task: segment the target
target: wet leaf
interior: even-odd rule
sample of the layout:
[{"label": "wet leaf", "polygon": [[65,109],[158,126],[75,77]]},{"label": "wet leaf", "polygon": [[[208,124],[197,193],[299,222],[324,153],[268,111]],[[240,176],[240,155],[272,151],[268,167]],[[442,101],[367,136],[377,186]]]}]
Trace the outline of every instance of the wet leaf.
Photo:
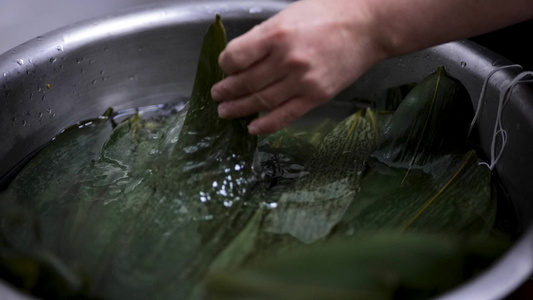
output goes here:
[{"label": "wet leaf", "polygon": [[[225,120],[218,117],[217,104],[211,97],[210,89],[214,84],[222,79],[224,75],[218,64],[218,55],[225,48],[226,42],[225,31],[218,15],[216,20],[209,28],[201,50],[196,79],[184,124],[179,136],[179,146],[174,149],[170,157],[168,170],[173,173],[167,175],[177,186],[178,192],[188,198],[222,203],[226,201],[240,201],[247,195],[251,174],[251,166],[258,138],[248,134],[247,123],[254,117],[238,120]],[[171,185],[172,181],[165,184]]]},{"label": "wet leaf", "polygon": [[395,112],[391,121],[385,129],[378,149],[371,155],[378,160],[391,166],[409,168],[426,165],[446,154],[453,153],[463,153],[469,149],[466,141],[469,125],[473,117],[473,107],[467,90],[459,81],[446,74],[442,66],[433,74],[428,76],[409,93]]},{"label": "wet leaf", "polygon": [[[51,186],[47,195],[39,185],[27,199],[31,219],[20,219],[24,214],[15,211],[1,221],[6,230],[25,224],[22,228],[5,236],[8,247],[16,246],[24,250],[32,243],[38,253],[50,251],[68,266],[77,266],[87,278],[89,296],[110,299],[188,299],[195,285],[203,276],[215,259],[239,233],[255,212],[256,206],[243,206],[254,180],[251,167],[257,139],[247,133],[246,120],[229,121],[218,119],[216,104],[210,96],[210,87],[224,75],[218,66],[218,57],[226,42],[225,32],[219,16],[208,29],[201,52],[194,86],[190,101],[185,109],[166,119],[146,118],[141,114],[135,115],[115,127],[110,137],[110,129],[93,132],[97,137],[108,134],[100,140],[90,140],[90,134],[80,138],[89,149],[95,149],[86,158],[74,147],[50,148],[47,154],[56,158],[65,151],[66,158],[53,160],[56,164],[30,167],[21,174],[20,193],[33,179],[46,180]],[[50,217],[32,205],[46,202]],[[31,231],[38,227],[45,245],[41,244]],[[84,177],[74,176],[70,169],[78,171],[82,167]],[[18,201],[19,194],[12,196],[11,204]],[[39,176],[44,167],[47,177]],[[27,243],[21,233],[31,237]],[[57,194],[67,187],[69,193]]]},{"label": "wet leaf", "polygon": [[362,230],[396,229],[401,230],[414,229],[432,232],[473,233],[489,232],[493,226],[495,215],[495,200],[493,196],[490,171],[486,166],[481,166],[474,151],[467,148],[466,136],[473,113],[468,94],[462,84],[448,75],[440,68],[437,72],[429,76],[413,89],[399,107],[386,127],[378,149],[372,154],[368,169],[361,181],[360,189],[338,228],[349,235]]},{"label": "wet leaf", "polygon": [[326,244],[320,244],[296,249],[282,256],[266,258],[232,272],[214,271],[208,278],[206,299],[215,300],[237,299],[258,300],[293,300],[304,299],[309,300],[354,299],[387,300],[399,299],[403,300],[426,299],[444,292],[477,274],[481,270],[485,269],[510,246],[507,242],[496,239],[462,239],[445,235],[409,234],[398,235],[394,233],[386,232],[380,234],[364,235],[357,239],[331,241]]},{"label": "wet leaf", "polygon": [[[265,231],[275,234],[289,234],[304,243],[311,243],[321,239],[328,235],[331,229],[342,217],[346,208],[350,204],[359,185],[359,180],[365,165],[365,161],[368,156],[375,148],[381,132],[381,125],[378,115],[368,109],[354,114],[335,127],[324,139],[313,156],[306,165],[306,174],[282,191],[280,196],[272,195],[267,195],[268,201],[277,203],[277,208],[270,211],[265,220]],[[386,119],[383,115],[381,119]]]}]

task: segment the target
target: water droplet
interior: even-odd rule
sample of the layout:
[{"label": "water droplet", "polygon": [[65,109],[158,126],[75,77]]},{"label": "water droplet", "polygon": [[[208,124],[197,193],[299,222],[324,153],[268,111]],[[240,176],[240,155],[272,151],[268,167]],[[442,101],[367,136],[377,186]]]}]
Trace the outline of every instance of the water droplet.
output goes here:
[{"label": "water droplet", "polygon": [[41,112],[39,112],[38,115],[39,118],[42,118],[43,117],[43,113]]},{"label": "water droplet", "polygon": [[82,68],[80,72],[82,73],[80,74],[84,74],[85,72],[83,68]]},{"label": "water droplet", "polygon": [[249,9],[249,13],[252,14],[257,14],[262,12],[262,8],[258,7],[253,7]]},{"label": "water droplet", "polygon": [[100,70],[100,74],[102,75],[106,72],[104,70]]},{"label": "water droplet", "polygon": [[51,108],[47,108],[47,113],[50,114],[52,113],[52,109]]},{"label": "water droplet", "polygon": [[51,62],[49,63],[53,63],[57,61],[57,59],[53,57],[52,58],[51,57],[49,61]]},{"label": "water droplet", "polygon": [[26,126],[27,122],[24,120],[22,120],[22,126]]},{"label": "water droplet", "polygon": [[108,52],[109,49],[106,47],[104,48],[104,52]]},{"label": "water droplet", "polygon": [[462,60],[460,64],[462,68],[465,68],[467,65],[467,63],[463,61]]},{"label": "water droplet", "polygon": [[59,51],[63,51],[64,50],[62,45],[59,45],[55,48]]},{"label": "water droplet", "polygon": [[23,59],[19,59],[16,61],[18,65],[24,65],[24,60]]},{"label": "water droplet", "polygon": [[12,120],[12,122],[15,122],[17,119],[17,117],[13,117]]},{"label": "water droplet", "polygon": [[7,75],[7,73],[3,73],[3,77],[6,77]]},{"label": "water droplet", "polygon": [[233,201],[227,200],[226,199],[223,203],[224,206],[229,208],[230,207],[233,205]]},{"label": "water droplet", "polygon": [[90,83],[94,85],[95,83],[96,85],[97,80],[94,80]]},{"label": "water droplet", "polygon": [[46,100],[46,96],[44,94],[41,99],[41,101],[42,101]]}]

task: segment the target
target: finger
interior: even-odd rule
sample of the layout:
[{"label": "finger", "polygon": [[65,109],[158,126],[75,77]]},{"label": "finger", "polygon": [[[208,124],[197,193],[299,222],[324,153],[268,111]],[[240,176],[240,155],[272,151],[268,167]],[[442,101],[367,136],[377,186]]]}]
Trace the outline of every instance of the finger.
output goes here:
[{"label": "finger", "polygon": [[219,64],[221,68],[226,74],[231,75],[243,71],[267,55],[270,50],[270,42],[262,32],[262,24],[256,26],[246,33],[241,36],[234,39],[228,43],[224,51],[219,55]]},{"label": "finger", "polygon": [[262,90],[268,86],[281,79],[286,74],[282,71],[275,68],[277,58],[269,55],[268,57],[243,72],[230,76],[219,82],[212,87],[211,92],[213,99],[217,101],[223,101],[234,100],[242,97]]},{"label": "finger", "polygon": [[242,117],[254,114],[255,113],[269,111],[277,107],[287,100],[292,98],[298,91],[294,88],[294,80],[282,80],[273,84],[262,91],[248,95],[239,99],[220,103],[218,107],[218,112],[220,117],[226,119],[230,119]]},{"label": "finger", "polygon": [[317,105],[301,97],[290,99],[267,114],[254,120],[249,124],[248,129],[250,134],[266,134],[275,132],[289,125],[302,116]]}]

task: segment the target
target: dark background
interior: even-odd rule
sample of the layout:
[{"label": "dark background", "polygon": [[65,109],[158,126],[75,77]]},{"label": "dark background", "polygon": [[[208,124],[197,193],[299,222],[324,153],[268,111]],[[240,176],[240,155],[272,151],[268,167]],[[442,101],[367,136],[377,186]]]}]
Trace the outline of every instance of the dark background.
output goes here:
[{"label": "dark background", "polygon": [[510,60],[511,62],[522,65],[524,70],[533,71],[533,45],[532,41],[533,33],[533,19],[525,22],[521,23],[502,29],[489,33],[471,38],[470,40],[482,45]]}]

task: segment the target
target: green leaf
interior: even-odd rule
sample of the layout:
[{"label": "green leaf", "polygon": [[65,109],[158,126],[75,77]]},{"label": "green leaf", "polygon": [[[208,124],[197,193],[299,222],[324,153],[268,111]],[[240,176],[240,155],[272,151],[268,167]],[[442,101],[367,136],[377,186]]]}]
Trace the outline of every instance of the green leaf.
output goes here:
[{"label": "green leaf", "polygon": [[[209,28],[202,47],[194,86],[186,118],[179,136],[179,147],[175,147],[169,162],[171,167],[168,176],[178,186],[176,190],[189,199],[206,200],[222,203],[226,201],[241,201],[248,192],[249,178],[251,174],[251,165],[257,142],[257,137],[248,134],[247,123],[254,117],[238,120],[226,120],[218,118],[217,103],[212,99],[210,91],[212,86],[217,82],[223,79],[224,75],[218,64],[218,56],[225,47],[226,43],[225,31],[219,15]],[[167,182],[169,186],[173,182]]]},{"label": "green leaf", "polygon": [[206,285],[207,299],[214,300],[239,299],[256,300],[288,300],[357,299],[386,300],[399,299],[403,300],[426,299],[444,292],[454,287],[485,269],[510,246],[506,241],[495,239],[481,239],[467,240],[445,235],[407,234],[398,235],[393,233],[385,232],[380,234],[364,235],[357,239],[331,241],[326,244],[320,244],[296,249],[282,256],[266,258],[232,272],[213,272],[209,277]]},{"label": "green leaf", "polygon": [[494,224],[496,203],[493,196],[490,170],[484,166],[480,166],[474,150],[469,151],[466,136],[473,113],[468,94],[462,85],[439,68],[436,73],[429,76],[413,89],[394,114],[386,127],[379,148],[373,154],[360,185],[360,191],[355,198],[338,227],[339,231],[351,234],[364,230],[374,230],[391,229],[402,230],[413,229],[433,232],[440,231],[455,233],[481,233],[490,231]]},{"label": "green leaf", "polygon": [[417,84],[415,83],[409,83],[389,88],[383,91],[377,91],[373,97],[369,99],[363,98],[357,98],[352,101],[356,102],[360,106],[365,107],[369,107],[376,111],[395,111],[399,107],[400,103],[404,100],[407,95]]},{"label": "green leaf", "polygon": [[85,180],[90,176],[90,167],[93,161],[97,159],[103,144],[109,136],[112,129],[111,122],[105,118],[100,118],[82,122],[67,129],[57,136],[24,167],[6,190],[0,193],[0,204],[6,208],[0,210],[0,218],[3,219],[0,234],[14,246],[21,249],[42,246],[55,247],[59,238],[58,233],[63,225],[63,216],[68,210],[68,203],[75,194],[78,188],[78,182]]},{"label": "green leaf", "polygon": [[[210,87],[224,76],[218,65],[218,56],[227,42],[219,15],[208,30],[201,51],[193,92],[186,108],[169,118],[148,118],[140,113],[119,124],[110,135],[111,128],[99,130],[64,141],[61,147],[45,149],[42,160],[48,163],[49,157],[58,158],[51,164],[32,162],[36,167],[25,171],[15,194],[1,198],[7,207],[18,201],[19,193],[27,193],[27,205],[21,208],[24,213],[19,212],[18,206],[8,214],[0,210],[5,243],[9,248],[24,249],[34,244],[41,253],[50,251],[69,267],[75,266],[88,280],[88,292],[91,296],[109,299],[188,299],[195,285],[204,275],[215,259],[241,231],[256,211],[256,204],[244,205],[254,182],[251,165],[256,146],[256,137],[247,134],[246,120],[229,121],[218,118],[215,101],[210,96]],[[50,186],[34,186],[31,195],[23,188],[36,180],[45,180]],[[83,154],[77,143],[88,146],[91,155]],[[83,178],[76,173],[82,168]],[[37,235],[31,230],[39,228]],[[40,245],[40,235],[45,245]],[[66,159],[59,159],[63,152]],[[56,141],[63,141],[60,135]]]},{"label": "green leaf", "polygon": [[460,234],[488,232],[492,229],[495,217],[495,202],[492,196],[491,175],[489,169],[479,165],[474,151],[470,151],[463,155],[447,156],[432,164],[433,171],[438,169],[443,173],[436,175],[428,173],[421,169],[409,170],[391,167],[376,161],[361,181],[360,189],[338,228],[342,232],[352,234],[362,231],[390,229],[395,229],[399,231],[410,230],[433,232],[446,232]]},{"label": "green leaf", "polygon": [[274,234],[289,234],[304,243],[311,243],[321,239],[328,235],[331,229],[342,217],[346,208],[350,204],[359,185],[359,180],[365,165],[365,161],[368,156],[375,148],[381,132],[382,122],[386,117],[380,117],[369,109],[358,112],[344,120],[327,135],[317,149],[315,153],[307,164],[306,169],[307,174],[285,189],[280,196],[274,195],[267,195],[268,202],[277,203],[277,208],[270,211],[266,218],[264,230]]},{"label": "green leaf", "polygon": [[391,166],[411,168],[428,164],[445,154],[458,152],[463,154],[467,149],[466,139],[470,122],[473,117],[473,107],[467,90],[459,81],[449,76],[441,66],[437,71],[420,82],[407,96],[395,112],[390,123],[385,129],[378,149],[371,155],[377,159]]}]

